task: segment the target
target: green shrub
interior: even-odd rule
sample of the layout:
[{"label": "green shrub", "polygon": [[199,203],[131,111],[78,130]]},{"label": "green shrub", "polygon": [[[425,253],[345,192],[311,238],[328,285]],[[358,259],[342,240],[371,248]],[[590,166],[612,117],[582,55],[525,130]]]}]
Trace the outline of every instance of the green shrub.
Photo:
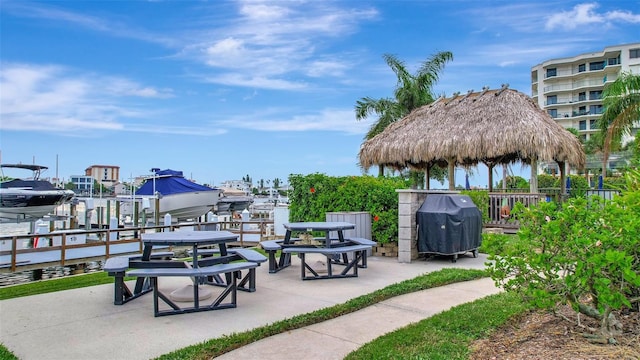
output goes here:
[{"label": "green shrub", "polygon": [[476,206],[482,213],[482,219],[483,223],[487,223],[490,219],[489,214],[489,192],[484,190],[475,190],[471,191],[463,190],[459,193],[466,195],[468,195]]},{"label": "green shrub", "polygon": [[605,189],[609,189],[618,190],[626,188],[626,182],[624,177],[622,176],[618,176],[616,177],[605,177],[603,183],[603,188]]},{"label": "green shrub", "polygon": [[[507,176],[506,179],[506,188],[509,189],[525,189],[529,188],[529,183],[527,180],[520,176]],[[502,189],[503,187],[503,181],[502,179],[496,184],[495,188],[498,189]]]},{"label": "green shrub", "polygon": [[558,178],[554,176],[546,174],[540,174],[537,176],[538,186],[540,188],[553,188],[558,186]]},{"label": "green shrub", "polygon": [[[586,194],[586,190],[590,189],[590,186],[586,178],[580,175],[569,175],[570,182],[569,197],[584,197]],[[558,187],[560,187],[560,180],[558,177]]]},{"label": "green shrub", "polygon": [[480,252],[490,255],[499,255],[508,252],[512,251],[513,247],[517,245],[519,238],[517,235],[509,234],[483,233],[482,238],[481,246],[479,249]]},{"label": "green shrub", "polygon": [[[518,203],[511,213],[520,221],[521,227],[518,233],[520,240],[507,247],[498,255],[490,255],[487,265],[494,281],[508,290],[520,293],[534,305],[541,308],[554,308],[563,304],[571,304],[575,310],[600,320],[602,335],[609,337],[617,334],[619,324],[613,315],[613,311],[632,307],[638,300],[640,284],[640,221],[640,190],[626,192],[610,201],[594,196],[588,199],[583,197],[570,199],[561,206],[553,202],[542,202],[535,206],[527,208]],[[633,176],[629,176],[628,182],[633,183]]]},{"label": "green shrub", "polygon": [[301,175],[293,174],[289,176],[289,183],[293,189],[289,196],[290,204],[290,221],[326,221],[326,212],[369,212],[372,218],[372,240],[380,243],[397,242],[398,236],[398,198],[397,189],[406,189],[410,187],[409,181],[398,178],[363,176],[331,177],[323,174],[316,173],[307,175]]}]

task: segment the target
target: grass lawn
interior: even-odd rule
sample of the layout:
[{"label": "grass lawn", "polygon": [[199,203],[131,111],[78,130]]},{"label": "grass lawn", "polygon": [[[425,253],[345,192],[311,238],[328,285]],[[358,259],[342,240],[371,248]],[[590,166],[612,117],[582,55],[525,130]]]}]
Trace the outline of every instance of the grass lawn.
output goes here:
[{"label": "grass lawn", "polygon": [[105,272],[99,272],[70,276],[61,278],[51,279],[4,287],[0,287],[0,300],[4,300],[14,298],[72,289],[110,283],[114,283],[114,278],[110,276]]},{"label": "grass lawn", "polygon": [[457,306],[431,317],[384,335],[363,346],[345,357],[345,360],[370,359],[416,359],[445,360],[468,359],[470,352],[470,345],[475,340],[488,337],[490,333],[513,317],[526,311],[527,307],[518,297],[508,293],[499,293],[468,303]]}]

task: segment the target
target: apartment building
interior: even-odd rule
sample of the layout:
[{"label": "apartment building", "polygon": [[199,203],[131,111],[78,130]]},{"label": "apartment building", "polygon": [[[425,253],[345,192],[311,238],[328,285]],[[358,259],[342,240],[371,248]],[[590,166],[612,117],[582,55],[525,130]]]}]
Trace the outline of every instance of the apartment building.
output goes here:
[{"label": "apartment building", "polygon": [[119,182],[119,172],[120,168],[119,166],[105,165],[92,165],[85,169],[85,176],[89,176],[96,180],[100,184],[106,187],[111,187]]},{"label": "apartment building", "polygon": [[577,129],[582,140],[588,140],[593,133],[599,131],[598,120],[603,112],[602,95],[605,88],[618,78],[622,72],[631,72],[635,74],[640,74],[640,43],[610,46],[598,52],[584,53],[577,56],[548,60],[531,68],[532,98],[559,123],[564,127]]}]

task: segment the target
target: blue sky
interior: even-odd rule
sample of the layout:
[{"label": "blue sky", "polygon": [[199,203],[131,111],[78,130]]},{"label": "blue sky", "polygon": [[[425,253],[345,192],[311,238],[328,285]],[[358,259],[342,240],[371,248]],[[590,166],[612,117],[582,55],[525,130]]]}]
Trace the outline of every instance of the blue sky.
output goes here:
[{"label": "blue sky", "polygon": [[[45,176],[67,179],[93,165],[120,165],[121,180],[148,174],[152,167],[180,170],[199,183],[216,184],[248,175],[254,180],[287,180],[289,174],[322,173],[333,176],[360,175],[356,157],[366,131],[376,118],[356,122],[354,109],[357,99],[391,97],[396,83],[395,75],[382,59],[383,53],[395,54],[413,72],[424,61],[439,51],[452,51],[455,60],[447,64],[433,92],[437,95],[500,87],[503,83],[530,96],[530,67],[550,59],[603,50],[606,46],[640,42],[640,1],[329,1],[24,1],[0,0],[0,147],[2,163],[34,163],[50,167]],[[486,187],[486,170],[477,168],[470,184]],[[513,170],[528,178],[528,169],[515,165]],[[460,169],[455,182],[465,183]]]}]

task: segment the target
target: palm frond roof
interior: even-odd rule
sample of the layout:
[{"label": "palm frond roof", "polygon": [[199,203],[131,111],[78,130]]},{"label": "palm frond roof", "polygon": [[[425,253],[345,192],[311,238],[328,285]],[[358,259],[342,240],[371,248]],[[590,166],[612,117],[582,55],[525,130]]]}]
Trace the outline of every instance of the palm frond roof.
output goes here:
[{"label": "palm frond roof", "polygon": [[488,164],[507,164],[517,162],[530,163],[531,160],[565,162],[577,167],[582,167],[585,163],[585,154],[579,140],[555,121],[526,95],[503,85],[502,89],[492,90],[485,88],[480,92],[470,92],[461,96],[457,94],[448,98],[440,98],[433,103],[416,109],[400,120],[391,124],[381,133],[363,143],[359,153],[360,165],[367,169],[374,165],[383,165],[401,169],[407,167],[421,169],[436,163],[442,165],[452,161],[457,165],[475,165],[480,162]]}]

